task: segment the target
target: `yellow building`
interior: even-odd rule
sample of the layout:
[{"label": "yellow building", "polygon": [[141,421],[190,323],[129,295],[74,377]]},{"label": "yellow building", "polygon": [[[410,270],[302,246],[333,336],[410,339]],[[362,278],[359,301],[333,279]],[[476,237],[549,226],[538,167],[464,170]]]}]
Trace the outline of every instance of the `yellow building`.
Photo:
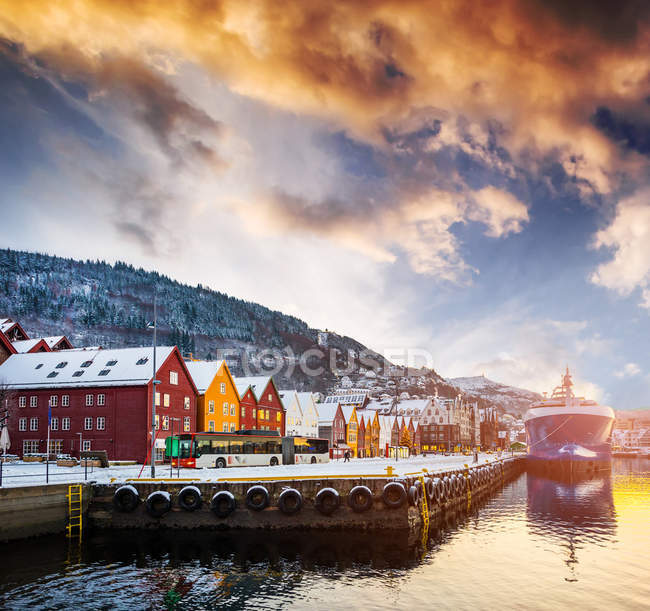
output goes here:
[{"label": "yellow building", "polygon": [[353,457],[357,457],[358,439],[358,421],[355,407],[351,406],[341,406],[342,411],[345,419],[346,431],[346,443],[350,448],[352,458]]},{"label": "yellow building", "polygon": [[240,398],[227,364],[222,360],[217,361],[193,361],[185,362],[199,393],[197,404],[197,431],[222,432],[234,431],[239,429],[239,402]]}]

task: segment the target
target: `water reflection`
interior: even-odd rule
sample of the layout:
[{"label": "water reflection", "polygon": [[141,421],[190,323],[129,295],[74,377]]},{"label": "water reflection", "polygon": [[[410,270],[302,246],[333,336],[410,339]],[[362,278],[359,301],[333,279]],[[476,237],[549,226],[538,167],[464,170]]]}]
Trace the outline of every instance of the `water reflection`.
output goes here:
[{"label": "water reflection", "polygon": [[579,550],[588,542],[603,546],[614,540],[616,529],[616,514],[610,473],[580,478],[550,478],[527,474],[527,515],[530,531],[534,534],[559,543],[563,551],[564,561],[570,572],[564,579],[571,582],[577,581],[576,569],[579,562]]},{"label": "water reflection", "polygon": [[203,532],[96,532],[79,547],[68,547],[64,538],[52,537],[0,546],[0,608],[25,609],[109,608],[156,609],[316,608],[359,607],[393,609],[431,605],[434,593],[436,609],[483,608],[512,608],[514,599],[521,608],[553,608],[573,606],[620,608],[650,598],[650,587],[645,579],[650,561],[650,535],[646,526],[650,510],[650,460],[643,464],[616,463],[612,475],[577,481],[558,481],[526,474],[505,486],[502,491],[471,506],[469,512],[449,514],[440,523],[432,525],[424,543],[416,533],[349,533]]}]

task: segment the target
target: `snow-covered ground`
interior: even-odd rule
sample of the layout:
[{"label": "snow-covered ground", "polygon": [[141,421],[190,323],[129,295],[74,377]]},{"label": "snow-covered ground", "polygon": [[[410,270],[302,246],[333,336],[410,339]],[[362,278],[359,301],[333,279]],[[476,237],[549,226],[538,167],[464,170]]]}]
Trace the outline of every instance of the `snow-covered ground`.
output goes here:
[{"label": "snow-covered ground", "polygon": [[[386,467],[392,466],[395,474],[402,475],[418,472],[425,468],[431,472],[441,471],[461,467],[465,464],[472,465],[472,456],[434,456],[420,456],[397,460],[381,458],[353,459],[346,463],[341,459],[322,464],[286,465],[221,469],[180,469],[180,478],[197,481],[221,481],[240,478],[271,478],[284,477],[291,479],[305,476],[340,477],[366,475],[386,476]],[[26,486],[45,483],[46,464],[42,463],[19,463],[4,463],[3,468],[2,487]],[[122,482],[128,479],[138,478],[143,465],[133,466],[112,466],[108,468],[88,468],[88,481],[107,483],[114,481]],[[55,484],[77,482],[84,482],[84,469],[80,467],[59,467],[51,463],[49,467],[49,484]],[[156,466],[156,478],[170,480],[170,467],[166,466]],[[498,459],[497,454],[479,454],[479,464]],[[142,472],[142,478],[149,478],[151,468],[147,465]],[[173,469],[173,479],[178,478],[177,469]]]}]

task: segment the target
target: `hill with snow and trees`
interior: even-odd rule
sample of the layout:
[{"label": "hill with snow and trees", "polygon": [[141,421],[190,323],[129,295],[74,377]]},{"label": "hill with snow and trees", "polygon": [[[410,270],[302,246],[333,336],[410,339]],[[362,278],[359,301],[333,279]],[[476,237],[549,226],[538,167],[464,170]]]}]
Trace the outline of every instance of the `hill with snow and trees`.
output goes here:
[{"label": "hill with snow and trees", "polygon": [[[495,406],[512,413],[520,413],[530,401],[540,397],[535,393],[506,386],[481,377],[445,379],[433,369],[419,371],[415,377],[402,370],[395,374],[395,366],[353,338],[312,328],[300,319],[201,285],[191,286],[176,281],[166,276],[121,262],[83,261],[37,253],[0,249],[0,314],[19,321],[32,337],[65,334],[75,346],[129,347],[152,344],[152,333],[148,325],[153,320],[153,301],[156,294],[159,345],[178,345],[183,355],[204,359],[216,359],[220,350],[233,350],[240,356],[229,362],[235,376],[243,374],[244,359],[248,371],[264,372],[281,353],[283,365],[276,377],[284,388],[325,392],[340,382],[342,370],[352,365],[362,379],[369,366],[361,360],[364,354],[378,363],[376,391],[420,393],[454,397],[461,391],[469,398],[478,400],[481,406]],[[323,348],[323,335],[327,349],[335,349],[337,356],[332,364],[326,349],[326,357],[310,356],[306,363],[312,368],[323,367],[323,374],[309,377],[296,364],[314,348]],[[405,376],[401,385],[397,376]]]},{"label": "hill with snow and trees", "polygon": [[489,404],[498,408],[502,411],[516,415],[522,415],[529,407],[531,402],[540,400],[542,396],[535,392],[503,384],[490,380],[484,376],[475,376],[471,377],[460,377],[447,379],[448,383],[460,389],[466,395],[479,398]]},{"label": "hill with snow and trees", "polygon": [[[176,281],[166,276],[121,262],[113,264],[90,260],[82,261],[37,253],[0,249],[0,314],[19,321],[32,337],[66,334],[75,346],[127,347],[152,344],[152,331],[147,326],[153,319],[153,301],[156,294],[159,345],[178,345],[183,355],[206,359],[216,358],[219,350],[233,350],[242,355],[239,365],[233,364],[234,374],[241,375],[242,357],[253,371],[260,371],[282,352],[285,369],[278,374],[280,380],[292,368],[296,371],[289,382],[300,390],[323,390],[336,380],[328,358],[309,357],[308,363],[313,369],[321,365],[326,371],[319,377],[304,376],[295,362],[310,349],[318,347],[319,332],[300,319],[201,285],[191,286]],[[352,338],[328,332],[327,347],[339,351],[336,366],[343,367],[348,362],[350,351],[357,358],[365,351],[383,367],[386,363],[383,358]]]}]

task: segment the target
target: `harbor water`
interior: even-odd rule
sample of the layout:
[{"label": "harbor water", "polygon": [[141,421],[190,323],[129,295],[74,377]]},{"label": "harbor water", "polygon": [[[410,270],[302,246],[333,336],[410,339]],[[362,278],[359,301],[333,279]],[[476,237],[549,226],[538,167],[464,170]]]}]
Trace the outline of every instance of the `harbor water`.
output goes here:
[{"label": "harbor water", "polygon": [[363,534],[239,532],[97,532],[87,536],[81,546],[69,545],[63,537],[51,537],[0,545],[0,607],[8,609],[166,609],[277,609],[281,608],[336,609],[426,609],[637,609],[650,608],[650,459],[614,459],[612,474],[576,481],[561,481],[523,474],[484,501],[471,504],[466,512],[448,516],[443,524],[432,524],[425,538],[404,533]]}]

